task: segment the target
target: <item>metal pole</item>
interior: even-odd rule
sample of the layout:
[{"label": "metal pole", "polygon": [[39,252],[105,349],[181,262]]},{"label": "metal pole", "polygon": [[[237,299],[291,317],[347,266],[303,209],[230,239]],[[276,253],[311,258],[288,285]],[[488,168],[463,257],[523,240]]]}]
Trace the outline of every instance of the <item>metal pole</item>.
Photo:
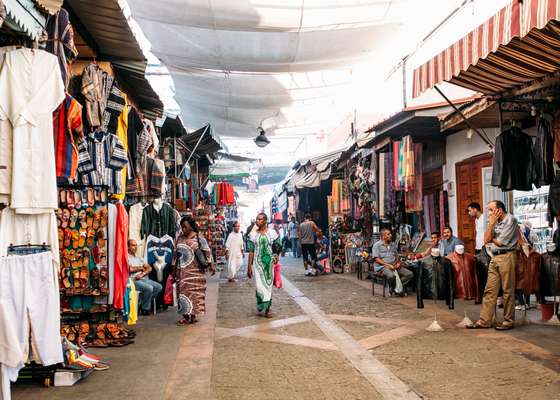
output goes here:
[{"label": "metal pole", "polygon": [[206,133],[210,126],[210,124],[208,124],[205,128],[205,129],[201,135],[195,146],[191,152],[188,158],[182,168],[179,174],[179,177],[182,173],[185,168],[186,164],[187,166],[194,153],[198,147],[202,139]]},{"label": "metal pole", "polygon": [[462,118],[465,122],[469,128],[473,129],[482,140],[493,150],[494,146],[486,136],[482,134],[478,128],[474,127],[462,112],[455,106],[439,88],[435,84],[434,88],[446,101]]}]

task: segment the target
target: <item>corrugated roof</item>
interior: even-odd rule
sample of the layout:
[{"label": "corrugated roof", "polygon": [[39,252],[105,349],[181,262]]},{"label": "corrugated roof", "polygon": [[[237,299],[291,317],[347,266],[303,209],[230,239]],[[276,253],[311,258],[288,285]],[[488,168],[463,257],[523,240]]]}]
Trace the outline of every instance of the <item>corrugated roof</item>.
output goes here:
[{"label": "corrugated roof", "polygon": [[81,23],[77,23],[79,30],[85,29],[98,48],[94,49],[99,55],[98,57],[104,56],[111,60],[115,59],[126,60],[141,61],[146,62],[143,52],[130,26],[125,13],[125,3],[119,0],[66,0],[64,6],[70,13],[75,15]]}]

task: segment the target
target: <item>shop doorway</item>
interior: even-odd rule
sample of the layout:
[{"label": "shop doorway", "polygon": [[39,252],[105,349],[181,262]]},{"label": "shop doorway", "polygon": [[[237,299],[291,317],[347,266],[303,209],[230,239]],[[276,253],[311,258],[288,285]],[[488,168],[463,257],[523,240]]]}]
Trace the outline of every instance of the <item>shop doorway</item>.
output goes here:
[{"label": "shop doorway", "polygon": [[487,153],[464,160],[456,164],[457,211],[458,230],[457,234],[464,242],[466,251],[474,253],[475,247],[475,234],[474,223],[468,215],[466,209],[471,202],[478,202],[483,208],[485,202],[483,179],[483,169],[491,168],[492,164],[492,153]]}]

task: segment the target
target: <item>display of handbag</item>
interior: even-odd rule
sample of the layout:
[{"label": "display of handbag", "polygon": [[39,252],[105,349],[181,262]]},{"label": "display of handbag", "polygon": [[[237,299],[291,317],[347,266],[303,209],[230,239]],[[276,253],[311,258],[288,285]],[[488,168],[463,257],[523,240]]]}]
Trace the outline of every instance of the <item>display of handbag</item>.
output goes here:
[{"label": "display of handbag", "polygon": [[201,245],[200,238],[197,234],[197,239],[198,247],[195,251],[194,253],[200,270],[202,271],[206,271],[209,267],[209,263],[204,252],[201,248]]}]

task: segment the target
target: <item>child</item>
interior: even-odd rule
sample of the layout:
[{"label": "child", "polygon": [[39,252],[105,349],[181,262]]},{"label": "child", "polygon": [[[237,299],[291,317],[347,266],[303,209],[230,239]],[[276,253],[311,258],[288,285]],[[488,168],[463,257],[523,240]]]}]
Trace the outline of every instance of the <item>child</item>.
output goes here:
[{"label": "child", "polygon": [[278,255],[275,254],[273,257],[273,271],[274,275],[273,276],[273,280],[274,286],[278,288],[282,288],[282,283],[281,279],[280,266],[279,259]]}]

